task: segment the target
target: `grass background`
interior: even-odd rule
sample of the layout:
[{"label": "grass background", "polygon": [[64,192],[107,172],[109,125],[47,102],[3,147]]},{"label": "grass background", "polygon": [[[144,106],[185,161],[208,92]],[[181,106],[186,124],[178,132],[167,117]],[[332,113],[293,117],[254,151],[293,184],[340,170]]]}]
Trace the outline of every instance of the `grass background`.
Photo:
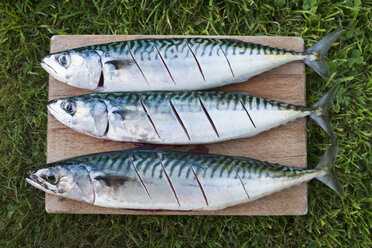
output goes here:
[{"label": "grass background", "polygon": [[[254,246],[285,247],[371,247],[371,162],[372,158],[370,142],[371,134],[371,43],[371,2],[358,0],[350,1],[318,1],[314,0],[296,1],[246,1],[234,0],[220,1],[118,1],[8,1],[0,2],[0,146],[0,247],[86,247],[90,246],[111,247],[134,247],[138,246],[161,247],[249,247]],[[314,102],[336,83],[342,83],[330,113],[333,127],[339,139],[340,151],[336,163],[336,173],[344,189],[346,197],[342,199],[318,181],[311,182],[309,188],[309,210],[307,216],[275,217],[181,217],[66,215],[47,214],[44,210],[44,194],[24,181],[26,171],[45,164],[48,75],[39,65],[41,58],[49,52],[50,36],[57,34],[167,34],[238,35],[268,35],[299,36],[304,38],[307,48],[329,32],[340,28],[346,30],[337,44],[331,48],[328,57],[335,80],[326,82],[307,67],[307,89],[308,105]],[[329,144],[329,138],[314,122],[308,121],[308,165],[313,167]]]}]

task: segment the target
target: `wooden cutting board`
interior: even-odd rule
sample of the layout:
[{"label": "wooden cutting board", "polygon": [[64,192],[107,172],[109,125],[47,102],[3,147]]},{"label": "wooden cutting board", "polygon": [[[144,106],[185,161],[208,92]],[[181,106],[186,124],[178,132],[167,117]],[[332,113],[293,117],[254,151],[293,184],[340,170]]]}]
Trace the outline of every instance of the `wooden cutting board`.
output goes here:
[{"label": "wooden cutting board", "polygon": [[[45,208],[48,213],[74,213],[97,214],[175,215],[301,215],[307,213],[307,185],[304,183],[252,202],[217,211],[177,212],[165,211],[156,212],[152,211],[139,211],[98,207],[89,204],[47,194],[45,200]],[[207,145],[210,153],[250,157],[256,159],[304,168],[307,166],[306,127],[306,119],[298,119],[298,120],[260,134],[254,137]],[[217,89],[219,91],[242,91],[254,95],[289,103],[305,105],[305,67],[302,61],[287,64],[257,76],[244,83],[227,86]],[[132,144],[96,139],[76,132],[60,123],[50,114],[48,114],[47,139],[47,163],[87,154],[133,148]],[[58,35],[52,37],[50,52],[52,53],[88,45],[133,39],[146,38],[184,37],[185,36],[141,35]],[[233,38],[275,47],[299,51],[303,51],[304,43],[301,38],[292,37],[240,36],[207,36],[219,38]],[[57,98],[91,93],[93,92],[72,87],[49,77],[49,100]],[[187,146],[172,149],[186,151],[193,147]]]}]

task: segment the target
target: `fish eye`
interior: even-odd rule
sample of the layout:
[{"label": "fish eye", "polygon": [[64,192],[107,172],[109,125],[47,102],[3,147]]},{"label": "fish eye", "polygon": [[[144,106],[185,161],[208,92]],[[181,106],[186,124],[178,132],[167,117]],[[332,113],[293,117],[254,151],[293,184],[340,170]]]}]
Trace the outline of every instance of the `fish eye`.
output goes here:
[{"label": "fish eye", "polygon": [[50,183],[55,185],[57,184],[59,180],[58,177],[54,176],[56,175],[50,174],[48,175],[43,175],[42,178]]},{"label": "fish eye", "polygon": [[69,65],[70,61],[70,57],[66,54],[63,54],[61,55],[57,57],[56,57],[58,61],[61,66],[66,67]]},{"label": "fish eye", "polygon": [[57,179],[54,175],[48,175],[47,178],[48,181],[53,184],[57,184],[58,180]]},{"label": "fish eye", "polygon": [[61,106],[68,114],[73,115],[75,114],[76,110],[76,106],[74,102],[69,101],[65,101],[61,103]]}]

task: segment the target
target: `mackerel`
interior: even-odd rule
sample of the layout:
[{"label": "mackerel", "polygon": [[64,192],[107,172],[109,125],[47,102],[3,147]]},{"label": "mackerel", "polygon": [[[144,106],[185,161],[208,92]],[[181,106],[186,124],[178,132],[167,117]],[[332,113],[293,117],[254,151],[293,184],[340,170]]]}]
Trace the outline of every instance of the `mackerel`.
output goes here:
[{"label": "mackerel", "polygon": [[245,81],[254,76],[271,69],[295,61],[303,61],[323,77],[328,79],[329,75],[328,67],[322,60],[331,45],[341,34],[341,29],[330,34],[304,52],[297,52],[234,39],[194,38],[148,39],[139,39],[87,46],[56,53],[47,56],[41,61],[41,66],[56,79],[69,85],[81,88],[104,92],[125,91],[147,91],[151,90],[164,91],[181,91],[207,89]]},{"label": "mackerel", "polygon": [[65,125],[79,132],[98,138],[119,141],[161,144],[192,144],[211,143],[240,138],[249,137],[283,124],[309,115],[314,120],[334,139],[334,135],[329,123],[326,111],[339,86],[336,85],[316,103],[310,107],[289,104],[252,96],[244,93],[204,92],[128,92],[92,94],[56,99],[49,102],[48,109],[55,118]]},{"label": "mackerel", "polygon": [[216,210],[243,203],[252,201],[273,193],[316,178],[321,181],[341,195],[342,189],[333,173],[333,166],[337,152],[337,144],[333,143],[314,169],[304,169],[279,165],[248,158],[207,154],[133,149],[116,152],[103,153],[75,158],[47,165],[48,167],[28,172],[27,182],[39,189],[52,194],[104,207],[135,209],[184,210]]}]

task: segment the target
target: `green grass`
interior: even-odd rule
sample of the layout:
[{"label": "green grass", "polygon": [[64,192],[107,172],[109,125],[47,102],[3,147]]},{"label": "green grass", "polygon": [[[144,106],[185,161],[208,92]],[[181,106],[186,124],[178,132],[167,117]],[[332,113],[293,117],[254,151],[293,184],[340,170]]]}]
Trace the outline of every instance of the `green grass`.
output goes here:
[{"label": "green grass", "polygon": [[[371,43],[371,4],[359,0],[349,1],[289,1],[281,0],[260,2],[232,0],[219,3],[212,1],[170,1],[122,1],[115,3],[108,1],[2,1],[0,5],[0,137],[0,247],[134,247],[138,246],[163,247],[249,247],[253,246],[288,247],[371,247],[371,162],[372,158],[370,141],[371,137]],[[173,34],[234,35],[278,35],[303,37],[307,46],[313,44],[329,32],[341,28],[346,30],[337,44],[331,48],[328,57],[335,80],[326,82],[307,67],[308,104],[313,103],[334,84],[341,83],[335,104],[331,110],[332,125],[339,139],[340,149],[336,164],[336,173],[344,189],[346,197],[342,199],[321,183],[313,181],[309,186],[309,210],[307,216],[289,217],[185,217],[173,216],[159,217],[147,216],[63,215],[47,214],[44,210],[44,194],[27,184],[24,179],[26,171],[44,164],[46,151],[46,108],[48,85],[48,74],[39,66],[39,60],[49,52],[50,36],[57,34]],[[329,138],[314,122],[308,121],[308,164],[313,167],[329,143]]]}]

